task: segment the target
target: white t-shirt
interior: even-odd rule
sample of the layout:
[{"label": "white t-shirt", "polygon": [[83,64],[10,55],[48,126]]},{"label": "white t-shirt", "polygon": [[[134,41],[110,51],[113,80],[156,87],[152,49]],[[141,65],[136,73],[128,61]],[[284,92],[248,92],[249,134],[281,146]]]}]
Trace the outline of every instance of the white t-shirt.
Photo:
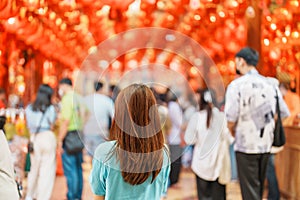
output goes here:
[{"label": "white t-shirt", "polygon": [[100,134],[103,138],[107,139],[109,132],[109,118],[113,119],[114,113],[114,103],[111,98],[102,94],[99,94],[95,93],[86,97],[85,96],[84,101],[89,111],[89,116],[84,126],[83,132],[87,135],[96,135]]},{"label": "white t-shirt", "polygon": [[171,123],[171,128],[170,132],[168,136],[168,144],[173,145],[179,145],[181,142],[180,134],[182,126],[183,120],[183,114],[182,110],[177,102],[173,101],[172,101],[168,103],[168,107],[169,113],[168,113]]},{"label": "white t-shirt", "polygon": [[[195,144],[192,161],[191,167],[195,174],[199,177],[205,180],[210,181],[215,181],[219,177],[221,168],[222,168],[222,163],[220,159],[218,154],[220,146],[221,139],[227,140],[230,144],[233,139],[228,129],[224,113],[220,112],[217,108],[213,108],[212,113],[212,117],[210,122],[210,126],[208,129],[206,124],[207,118],[207,110],[202,110],[193,114],[188,124],[186,129],[184,138],[186,143],[190,145]],[[229,146],[228,149],[229,152]]]},{"label": "white t-shirt", "polygon": [[251,70],[251,71],[239,78],[231,82],[227,89],[226,96],[225,109],[226,117],[229,122],[236,122],[235,137],[235,151],[251,154],[267,153],[270,152],[273,141],[273,133],[275,124],[274,122],[274,118],[276,103],[276,89],[278,94],[281,116],[285,117],[289,115],[289,112],[287,106],[283,100],[282,96],[277,87],[271,84],[266,77],[261,76],[256,70]]}]

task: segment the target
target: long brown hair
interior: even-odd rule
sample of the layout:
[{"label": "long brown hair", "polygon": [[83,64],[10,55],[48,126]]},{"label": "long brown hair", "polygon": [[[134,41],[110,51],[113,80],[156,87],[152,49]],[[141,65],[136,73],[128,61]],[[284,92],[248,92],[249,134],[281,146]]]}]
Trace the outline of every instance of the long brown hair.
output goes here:
[{"label": "long brown hair", "polygon": [[156,105],[156,101],[151,89],[142,84],[133,84],[122,90],[117,97],[115,104],[115,114],[110,132],[110,140],[116,140],[116,147],[114,151],[116,154],[117,158],[120,162],[120,167],[124,181],[132,185],[136,185],[141,184],[147,180],[152,174],[152,179],[151,183],[153,182],[161,170],[163,164],[164,142],[164,138],[161,130],[159,117]]}]

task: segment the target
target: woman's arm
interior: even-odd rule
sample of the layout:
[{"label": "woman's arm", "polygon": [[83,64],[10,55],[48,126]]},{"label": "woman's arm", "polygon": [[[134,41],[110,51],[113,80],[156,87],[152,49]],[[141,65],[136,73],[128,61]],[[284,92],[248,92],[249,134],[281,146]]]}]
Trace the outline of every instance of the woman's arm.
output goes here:
[{"label": "woman's arm", "polygon": [[105,198],[105,196],[102,196],[94,195],[94,200],[104,200]]}]

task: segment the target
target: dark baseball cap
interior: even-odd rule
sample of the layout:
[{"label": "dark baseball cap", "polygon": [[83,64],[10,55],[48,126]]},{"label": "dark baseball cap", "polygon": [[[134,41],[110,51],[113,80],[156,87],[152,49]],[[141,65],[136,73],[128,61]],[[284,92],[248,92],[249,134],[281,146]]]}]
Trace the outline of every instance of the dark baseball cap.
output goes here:
[{"label": "dark baseball cap", "polygon": [[60,80],[59,84],[66,84],[72,86],[72,80],[68,78],[64,78]]}]

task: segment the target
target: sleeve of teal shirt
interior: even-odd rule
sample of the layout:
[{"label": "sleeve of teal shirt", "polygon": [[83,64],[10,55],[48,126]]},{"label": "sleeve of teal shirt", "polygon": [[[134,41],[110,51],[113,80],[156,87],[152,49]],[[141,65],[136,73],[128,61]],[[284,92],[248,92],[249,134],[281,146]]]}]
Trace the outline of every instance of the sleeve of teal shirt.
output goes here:
[{"label": "sleeve of teal shirt", "polygon": [[70,120],[72,115],[73,109],[73,99],[70,99],[69,96],[66,96],[62,98],[61,105],[61,118],[64,120]]},{"label": "sleeve of teal shirt", "polygon": [[105,185],[107,173],[105,169],[105,167],[103,163],[96,159],[93,159],[93,164],[92,171],[90,175],[90,183],[92,190],[95,195],[101,196],[105,196],[106,192],[106,183]]},{"label": "sleeve of teal shirt", "polygon": [[170,162],[169,155],[167,152],[163,152],[167,155],[164,156],[168,157],[164,160],[168,163],[163,165],[164,175],[163,190],[163,194],[166,194],[167,192],[169,182],[170,166]]}]

